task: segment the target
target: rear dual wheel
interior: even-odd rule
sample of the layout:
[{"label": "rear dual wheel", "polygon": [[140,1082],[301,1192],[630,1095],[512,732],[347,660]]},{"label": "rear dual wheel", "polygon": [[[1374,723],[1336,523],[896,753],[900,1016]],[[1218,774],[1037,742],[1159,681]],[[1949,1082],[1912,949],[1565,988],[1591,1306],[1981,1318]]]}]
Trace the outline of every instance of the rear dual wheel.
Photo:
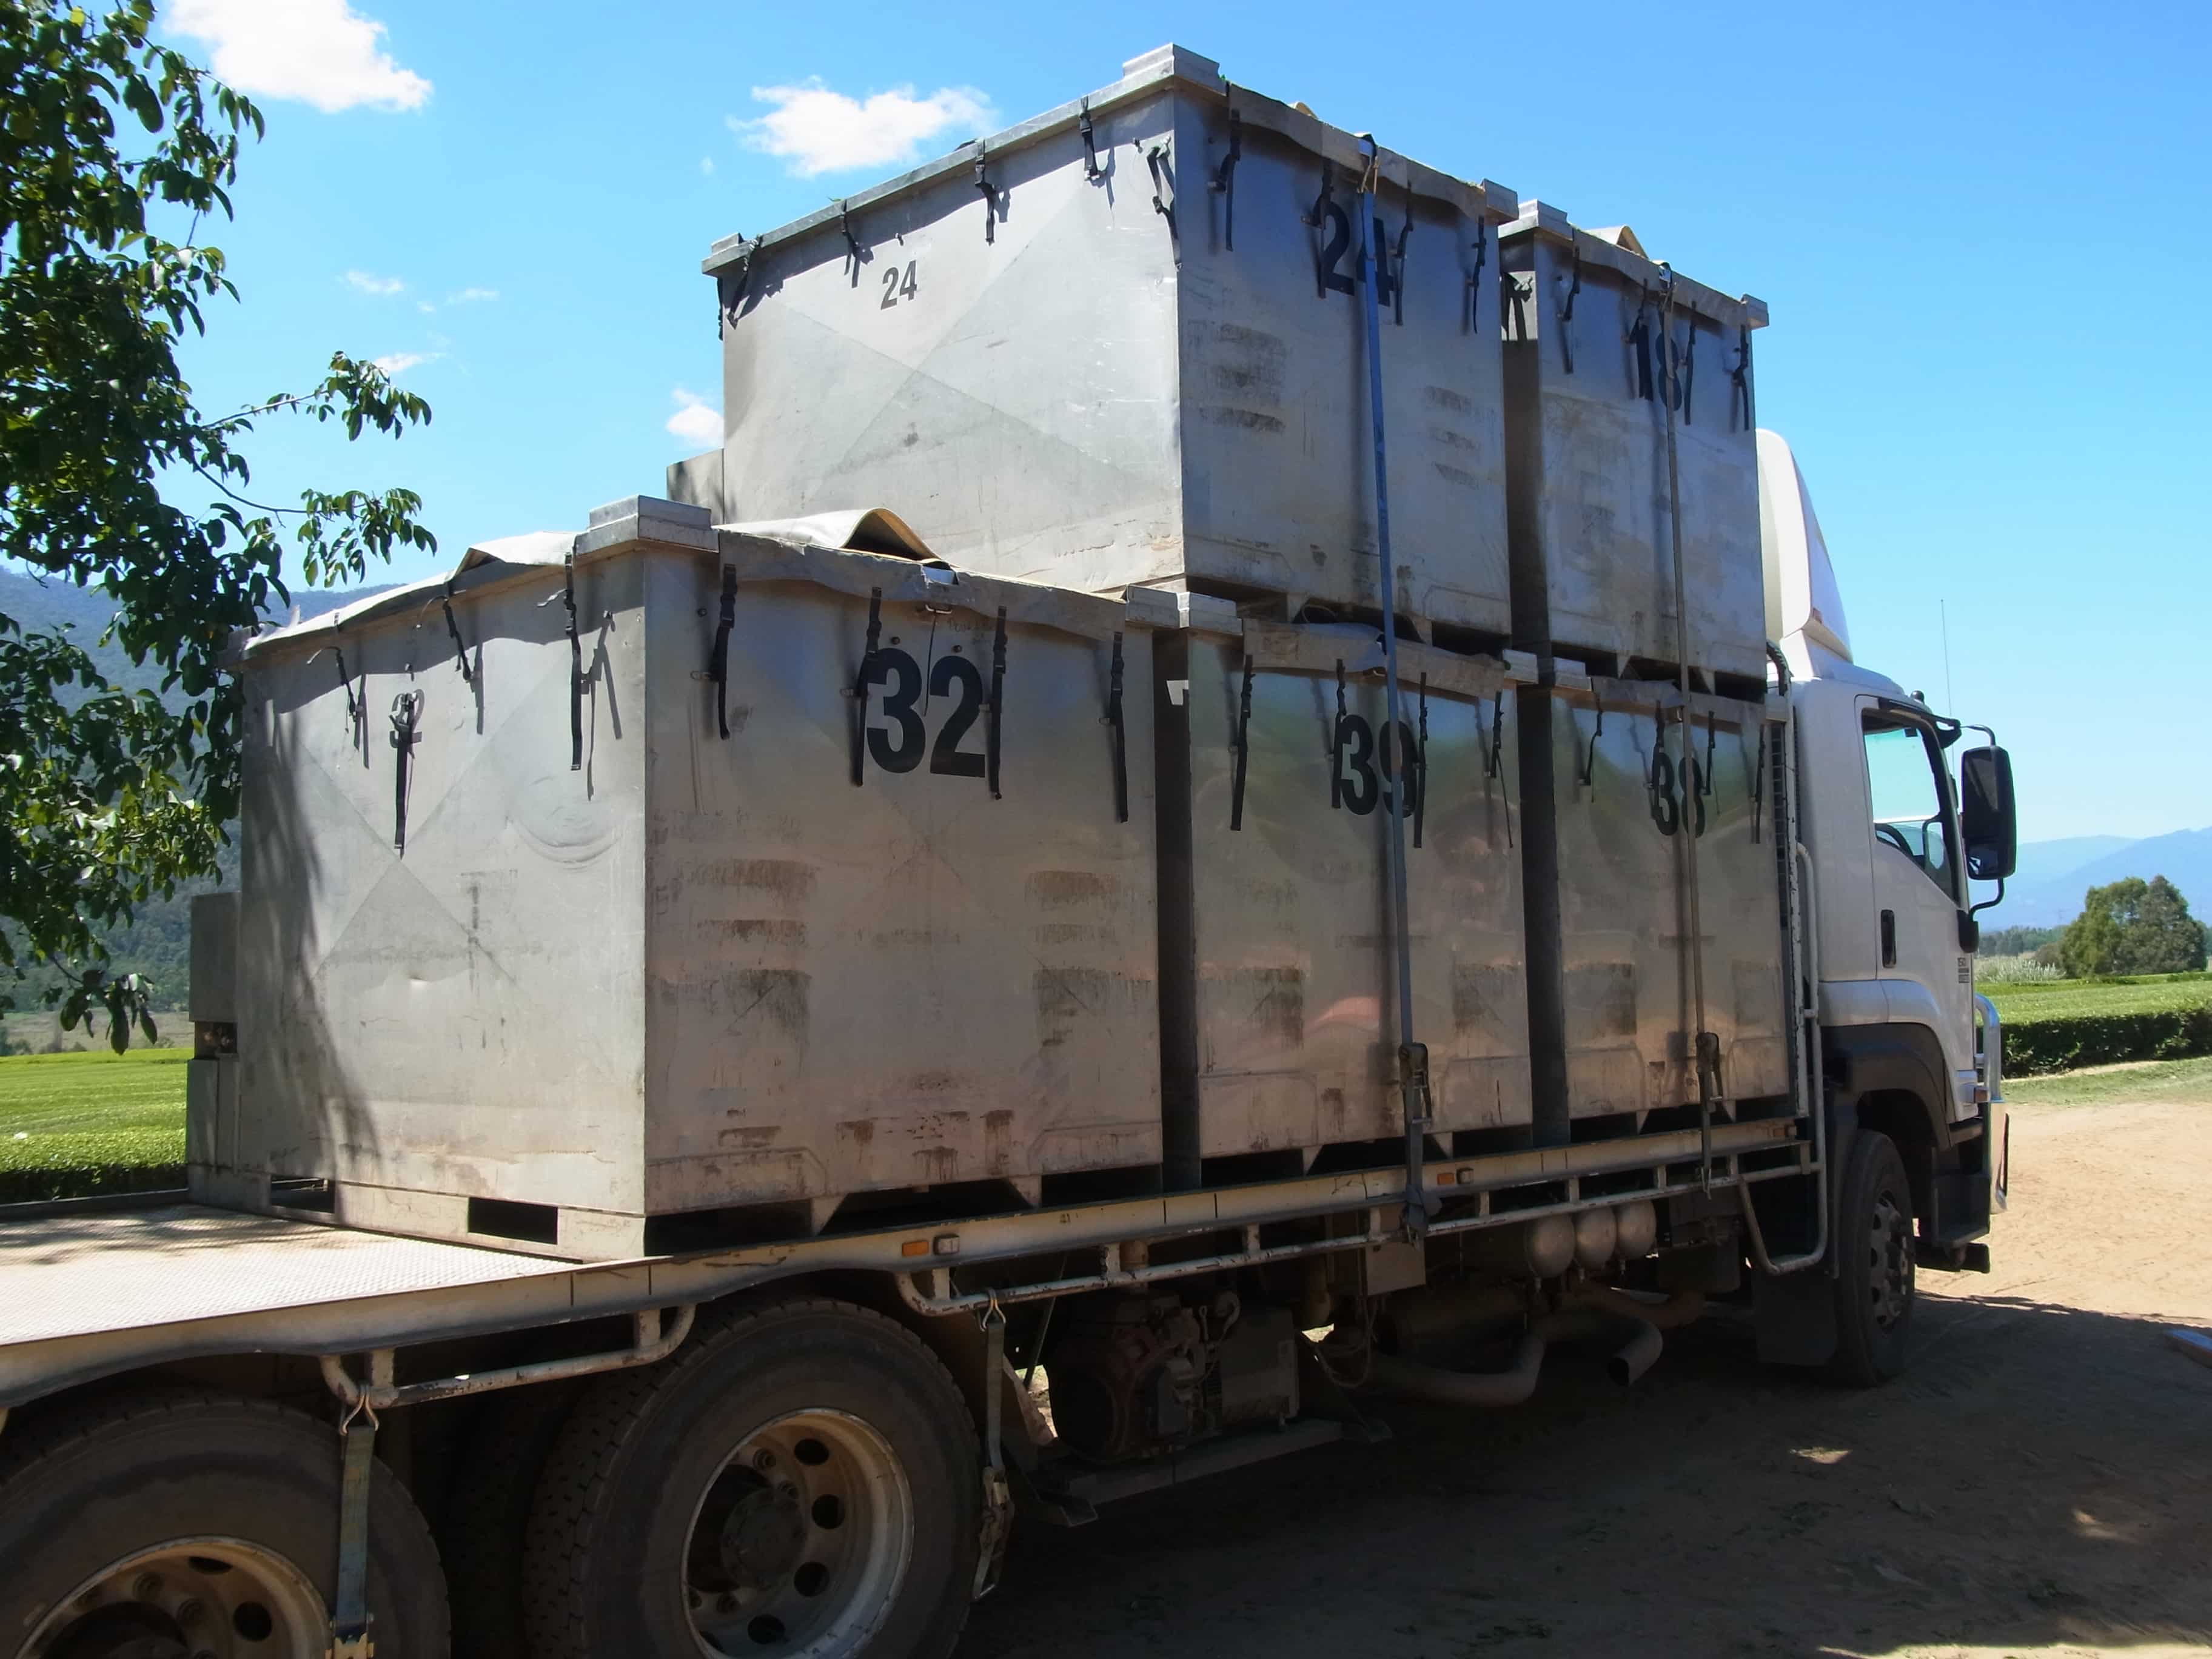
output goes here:
[{"label": "rear dual wheel", "polygon": [[617,1652],[669,1659],[799,1653],[834,1659],[941,1659],[956,1641],[969,1605],[981,1533],[978,1444],[965,1401],[935,1355],[900,1325],[852,1304],[809,1299],[724,1314],[660,1366],[602,1379],[584,1397],[556,1439],[538,1481],[525,1557],[526,1619],[538,1659],[582,1659]]},{"label": "rear dual wheel", "polygon": [[[14,1427],[0,1443],[0,1655],[11,1659],[321,1659],[330,1644],[328,1607],[336,1571],[341,1455],[338,1437],[326,1424],[270,1402],[179,1391],[135,1394]],[[377,1650],[395,1659],[440,1659],[448,1651],[445,1584],[426,1525],[398,1480],[379,1464],[372,1474],[368,1598]]]}]

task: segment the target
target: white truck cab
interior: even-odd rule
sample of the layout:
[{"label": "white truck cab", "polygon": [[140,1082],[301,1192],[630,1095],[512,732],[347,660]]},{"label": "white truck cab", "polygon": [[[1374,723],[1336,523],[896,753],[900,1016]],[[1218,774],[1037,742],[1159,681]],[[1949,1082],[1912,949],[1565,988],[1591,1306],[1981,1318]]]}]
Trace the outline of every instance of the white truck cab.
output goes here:
[{"label": "white truck cab", "polygon": [[1898,1145],[1912,1189],[1916,1255],[1926,1266],[1985,1267],[1988,1218],[2005,1201],[2000,1031],[1994,1008],[1972,988],[1978,929],[1972,881],[2002,882],[2014,865],[2015,825],[2008,757],[1993,743],[1962,748],[1966,727],[1891,679],[1852,660],[1848,626],[1821,530],[1790,447],[1778,434],[1759,434],[1770,635],[1778,641],[1796,743],[1799,821],[1805,876],[1825,1091],[1836,1142],[1830,1157],[1832,1181],[1841,1183],[1854,1131],[1876,1128]]}]

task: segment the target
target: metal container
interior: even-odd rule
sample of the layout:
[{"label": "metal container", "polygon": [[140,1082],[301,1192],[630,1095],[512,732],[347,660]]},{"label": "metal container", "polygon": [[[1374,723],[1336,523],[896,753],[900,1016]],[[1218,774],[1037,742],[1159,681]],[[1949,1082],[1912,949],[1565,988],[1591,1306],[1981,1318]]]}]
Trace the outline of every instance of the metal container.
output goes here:
[{"label": "metal container", "polygon": [[[1559,1060],[1537,1079],[1537,1121],[1559,1139],[1570,1120],[1694,1108],[1699,1097],[1692,1034],[1709,1030],[1719,1039],[1721,1094],[1732,1103],[1789,1093],[1781,866],[1771,800],[1783,729],[1779,708],[1692,693],[1686,748],[1676,687],[1562,673],[1551,692],[1524,691],[1523,754],[1528,760],[1529,992],[1536,1049]],[[1688,921],[1687,860],[1696,858],[1705,1003],[1699,1024]]]},{"label": "metal container", "polygon": [[[1302,111],[1225,82],[1213,63],[1172,46],[1130,61],[1121,82],[775,231],[718,243],[705,262],[722,295],[726,436],[724,449],[671,469],[671,493],[709,507],[718,522],[888,502],[954,564],[1104,592],[1140,584],[1243,597],[1273,592],[1370,609],[1379,604],[1365,347],[1358,287],[1359,143]],[[1401,611],[1504,636],[1510,625],[1495,226],[1514,215],[1510,191],[1461,181],[1383,150],[1376,203],[1389,281],[1382,354]]]},{"label": "metal container", "polygon": [[397,1231],[492,1236],[574,1255],[622,1255],[647,1246],[646,1218],[691,1211],[700,1239],[808,1231],[858,1194],[929,1188],[972,1209],[1039,1201],[1055,1176],[1112,1168],[1152,1185],[1160,1150],[1148,634],[1115,602],[890,556],[709,528],[703,511],[638,498],[600,511],[583,536],[525,539],[472,554],[452,585],[424,584],[253,643],[242,661],[248,720],[240,954],[243,1163],[272,1177],[328,1177],[346,1218]]},{"label": "metal container", "polygon": [[1626,228],[1601,234],[1572,227],[1559,209],[1531,200],[1498,239],[1509,287],[1504,321],[1515,644],[1577,656],[1595,672],[1627,672],[1634,662],[1680,662],[1666,433],[1669,360],[1680,383],[1675,426],[1690,663],[1717,672],[1762,679],[1766,635],[1754,418],[1752,333],[1768,320],[1764,301],[1729,297],[1686,278],[1671,277],[1675,315],[1671,339],[1663,323],[1668,270],[1648,258]]},{"label": "metal container", "polygon": [[[1460,1134],[1503,1130],[1504,1142],[1525,1140],[1529,1096],[1520,861],[1515,848],[1513,690],[1529,665],[1401,643],[1405,732],[1386,737],[1380,635],[1359,625],[1291,626],[1240,619],[1223,603],[1182,595],[1179,629],[1157,637],[1164,1103],[1171,1182],[1213,1184],[1291,1160],[1308,1169],[1329,1148],[1357,1159],[1361,1143],[1385,1143],[1370,1162],[1402,1158],[1402,1109],[1396,1084],[1396,955],[1389,933],[1384,839],[1391,810],[1407,814],[1416,1040],[1429,1045],[1437,1138],[1444,1153],[1476,1147]],[[1130,614],[1171,616],[1169,596],[1137,595]],[[1405,753],[1419,757],[1413,789],[1396,783]]]}]

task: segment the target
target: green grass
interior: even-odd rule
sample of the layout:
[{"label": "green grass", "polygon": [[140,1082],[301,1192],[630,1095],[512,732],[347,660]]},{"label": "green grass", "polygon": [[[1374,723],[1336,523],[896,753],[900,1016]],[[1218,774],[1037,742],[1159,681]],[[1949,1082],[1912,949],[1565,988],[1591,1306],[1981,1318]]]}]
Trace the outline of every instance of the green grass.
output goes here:
[{"label": "green grass", "polygon": [[134,1048],[119,1056],[100,1051],[0,1059],[0,1202],[41,1200],[181,1185],[185,1152],[185,1050]]},{"label": "green grass", "polygon": [[2212,1057],[2091,1068],[2048,1076],[2004,1080],[2003,1091],[2009,1104],[2069,1106],[2126,1101],[2193,1097],[2212,1103]]},{"label": "green grass", "polygon": [[2212,974],[2197,973],[2174,975],[2130,977],[1981,988],[1996,1005],[2007,1025],[2077,1016],[2171,1012],[2212,1002]]}]

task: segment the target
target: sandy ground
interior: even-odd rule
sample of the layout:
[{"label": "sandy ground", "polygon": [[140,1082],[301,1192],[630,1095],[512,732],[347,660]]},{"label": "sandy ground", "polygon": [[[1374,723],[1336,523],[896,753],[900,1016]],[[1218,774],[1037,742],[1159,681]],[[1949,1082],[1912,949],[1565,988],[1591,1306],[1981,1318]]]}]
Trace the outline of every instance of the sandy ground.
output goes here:
[{"label": "sandy ground", "polygon": [[2212,1100],[2021,1109],[2014,1117],[2013,1203],[1994,1235],[1991,1276],[1924,1274],[1911,1370],[1887,1388],[1856,1394],[1757,1364],[1747,1331],[1711,1322],[1671,1338],[1668,1353],[1634,1390],[1613,1389],[1593,1359],[1554,1357],[1535,1402],[1516,1411],[1470,1418],[1420,1406],[1380,1407],[1395,1437],[1377,1447],[1332,1446],[1115,1507],[1082,1530],[1029,1528],[1016,1539],[1006,1584],[975,1612],[961,1659],[1103,1659],[1168,1652],[1225,1659],[1448,1659],[1531,1655],[2159,1655],[2212,1651],[2212,1372],[2164,1345],[2166,1322],[2212,1326]]}]

